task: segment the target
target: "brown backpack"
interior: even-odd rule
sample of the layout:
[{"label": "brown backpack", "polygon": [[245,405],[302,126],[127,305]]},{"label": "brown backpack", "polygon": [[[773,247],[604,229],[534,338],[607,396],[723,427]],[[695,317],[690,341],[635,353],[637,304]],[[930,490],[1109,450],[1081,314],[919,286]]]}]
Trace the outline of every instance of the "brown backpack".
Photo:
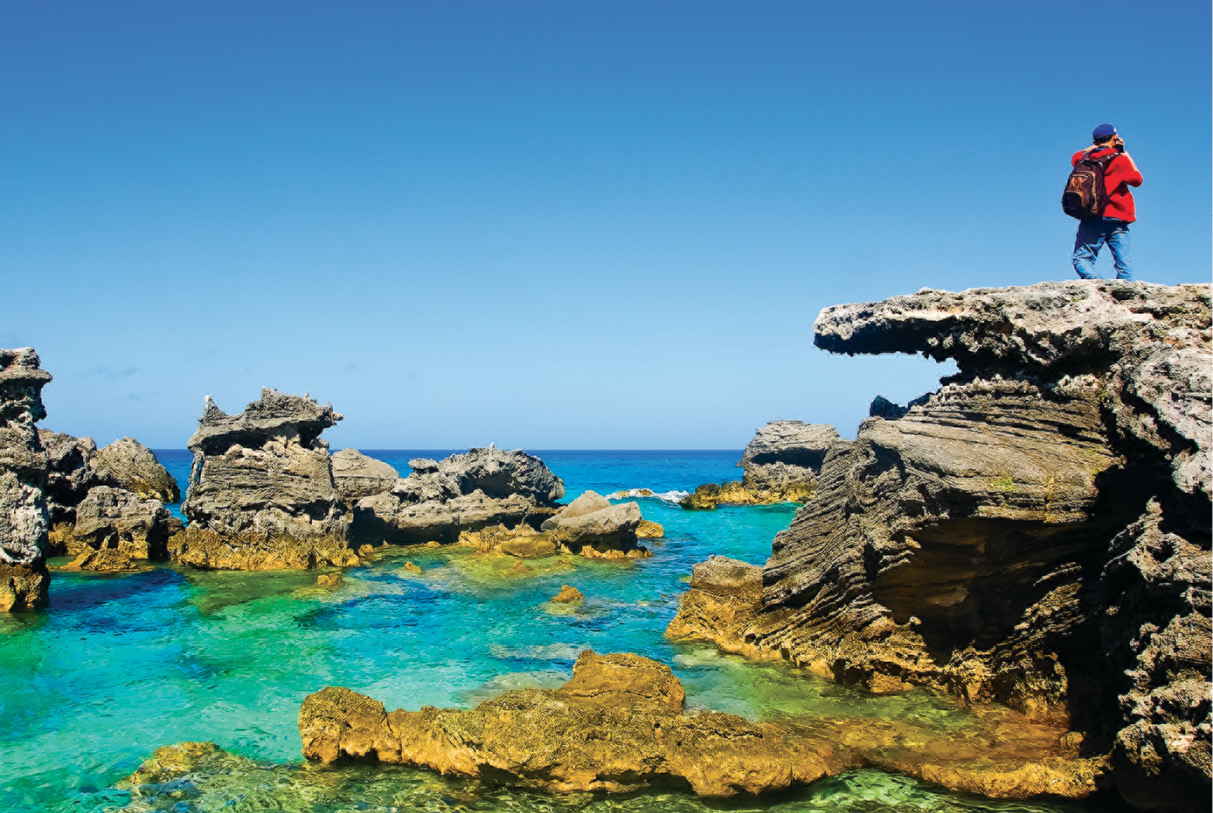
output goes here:
[{"label": "brown backpack", "polygon": [[1097,148],[1087,152],[1075,164],[1066,184],[1062,197],[1062,209],[1066,214],[1081,220],[1101,217],[1108,203],[1108,198],[1105,181],[1106,168],[1120,153],[1115,151],[1098,158],[1091,158],[1091,154],[1101,148]]}]

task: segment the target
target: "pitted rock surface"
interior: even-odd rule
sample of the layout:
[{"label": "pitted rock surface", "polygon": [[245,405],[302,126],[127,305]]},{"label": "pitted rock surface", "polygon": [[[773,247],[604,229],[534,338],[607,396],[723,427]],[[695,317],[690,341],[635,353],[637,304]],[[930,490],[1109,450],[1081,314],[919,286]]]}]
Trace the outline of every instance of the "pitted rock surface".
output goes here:
[{"label": "pitted rock surface", "polygon": [[834,445],[821,468],[817,494],[777,538],[763,573],[762,600],[732,648],[758,657],[784,658],[825,676],[884,692],[931,685],[976,703],[999,701],[1038,719],[1055,719],[1087,733],[1088,748],[1111,752],[1116,787],[1134,805],[1167,810],[1205,809],[1210,781],[1210,429],[1212,422],[1210,287],[1084,281],[954,293],[934,291],[824,310],[816,322],[817,345],[835,352],[917,352],[958,363],[959,374],[896,420],[867,419],[853,442]]},{"label": "pitted rock surface", "polygon": [[46,562],[49,524],[45,494],[47,459],[39,441],[35,423],[46,416],[40,393],[51,376],[40,368],[40,360],[32,348],[0,349],[0,612],[40,607],[47,601],[49,578]]},{"label": "pitted rock surface", "polygon": [[414,544],[432,541],[453,544],[464,531],[478,531],[493,525],[537,525],[556,512],[556,501],[564,495],[563,483],[540,459],[520,451],[508,451],[489,447],[471,449],[468,453],[452,455],[440,462],[421,458],[408,461],[412,471],[408,477],[397,479],[390,489],[359,500],[354,510],[352,536],[359,542],[371,543]]},{"label": "pitted rock surface", "polygon": [[350,522],[334,481],[330,454],[320,432],[341,420],[342,415],[312,399],[263,389],[261,397],[236,416],[224,413],[208,398],[202,419],[188,446],[194,455],[187,496],[181,507],[190,524],[184,537],[169,546],[173,557],[195,566],[213,568],[260,569],[338,564],[349,559],[342,550]]},{"label": "pitted rock surface", "polygon": [[626,555],[639,556],[647,552],[637,545],[637,531],[643,519],[638,504],[634,501],[615,504],[595,492],[588,490],[541,524],[541,530],[550,533],[560,545],[571,552],[596,558]]},{"label": "pitted rock surface", "polygon": [[99,450],[91,459],[92,467],[111,484],[132,492],[144,498],[154,499],[164,503],[174,503],[179,501],[181,496],[177,482],[157,459],[152,451],[132,437],[124,437]]},{"label": "pitted rock surface", "polygon": [[687,509],[710,509],[720,505],[766,505],[784,502],[806,502],[812,498],[816,488],[817,474],[830,448],[842,441],[834,426],[779,419],[760,427],[746,448],[737,466],[744,469],[742,481],[702,485],[680,503]]},{"label": "pitted rock surface", "polygon": [[1057,730],[1001,715],[978,718],[959,738],[954,730],[938,733],[921,724],[835,718],[756,723],[737,716],[709,711],[687,712],[682,684],[666,665],[628,653],[601,655],[586,650],[578,657],[570,680],[557,690],[526,689],[510,691],[471,710],[424,708],[417,711],[387,711],[382,703],[343,687],[328,687],[305,698],[298,716],[305,758],[326,763],[349,759],[423,767],[439,772],[551,791],[628,791],[652,783],[681,782],[701,797],[778,792],[861,766],[902,772],[957,789],[1002,798],[1025,798],[1042,795],[1084,798],[1095,792],[1104,762],[1082,758],[1064,745]]},{"label": "pitted rock surface", "polygon": [[332,454],[333,476],[340,498],[348,503],[355,503],[362,498],[390,490],[400,478],[395,468],[389,464],[365,455],[355,449],[345,449]]}]

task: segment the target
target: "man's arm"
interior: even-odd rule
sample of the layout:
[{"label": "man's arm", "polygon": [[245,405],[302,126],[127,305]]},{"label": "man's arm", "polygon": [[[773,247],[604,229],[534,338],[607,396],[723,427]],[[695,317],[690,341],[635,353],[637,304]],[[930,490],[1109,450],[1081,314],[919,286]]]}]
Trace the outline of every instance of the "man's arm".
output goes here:
[{"label": "man's arm", "polygon": [[1130,155],[1126,152],[1122,152],[1119,157],[1125,160],[1117,160],[1116,163],[1123,165],[1117,169],[1123,170],[1119,174],[1124,175],[1119,180],[1127,185],[1136,187],[1142,185],[1143,177]]}]

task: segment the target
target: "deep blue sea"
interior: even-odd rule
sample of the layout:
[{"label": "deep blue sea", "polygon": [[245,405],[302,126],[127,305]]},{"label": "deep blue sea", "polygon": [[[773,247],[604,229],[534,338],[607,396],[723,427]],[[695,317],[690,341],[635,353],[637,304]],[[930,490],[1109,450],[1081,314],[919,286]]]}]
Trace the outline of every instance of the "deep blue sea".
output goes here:
[{"label": "deep blue sea", "polygon": [[[641,499],[643,515],[664,525],[666,538],[648,541],[653,558],[626,562],[570,561],[571,556],[534,561],[528,574],[514,573],[509,559],[415,548],[348,571],[340,589],[318,589],[315,572],[242,573],[204,572],[164,565],[122,576],[54,573],[46,612],[0,617],[0,811],[309,811],[690,811],[1070,811],[1092,809],[1068,804],[994,802],[942,791],[910,779],[872,771],[853,772],[776,799],[712,802],[664,790],[612,797],[583,794],[554,797],[435,777],[421,770],[354,767],[320,771],[303,764],[295,719],[304,696],[327,685],[345,685],[394,707],[470,706],[513,687],[561,685],[581,649],[636,652],[669,663],[685,685],[689,704],[767,720],[788,713],[912,719],[945,728],[963,726],[963,712],[948,701],[923,693],[876,698],[784,668],[720,655],[713,647],[672,643],[663,637],[694,564],[716,553],[762,564],[775,534],[789,525],[795,506],[732,508],[692,513],[659,499]],[[603,494],[642,486],[660,492],[692,490],[697,484],[738,478],[739,451],[535,451],[565,481],[568,501],[589,488]],[[206,740],[259,762],[149,796],[114,787],[160,745]],[[365,451],[407,473],[411,457],[445,457],[449,450]],[[185,491],[191,457],[186,451],[156,450]],[[581,607],[548,604],[564,583],[576,586],[587,598]],[[419,576],[402,569],[407,560],[423,568]]]}]

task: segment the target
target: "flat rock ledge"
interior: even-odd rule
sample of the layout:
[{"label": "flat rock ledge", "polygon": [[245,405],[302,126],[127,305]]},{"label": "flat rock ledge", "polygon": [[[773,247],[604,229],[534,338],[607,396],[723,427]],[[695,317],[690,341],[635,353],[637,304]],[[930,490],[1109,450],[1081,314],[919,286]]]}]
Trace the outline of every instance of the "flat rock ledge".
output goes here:
[{"label": "flat rock ledge", "polygon": [[[687,712],[682,686],[666,665],[632,654],[599,655],[587,650],[578,657],[572,678],[558,690],[516,689],[469,710],[423,708],[419,711],[387,711],[382,703],[343,687],[329,687],[307,697],[300,710],[299,725],[305,758],[324,763],[349,760],[408,765],[456,775],[553,792],[588,791],[624,792],[653,784],[681,786],[700,796],[716,797],[777,792],[862,766],[904,772],[952,788],[998,798],[1060,797],[1085,798],[1096,792],[1104,763],[1080,757],[1062,731],[1008,717],[977,719],[967,737],[935,732],[919,724],[822,717],[798,723],[756,723],[734,715],[708,711]],[[146,772],[167,761],[162,755]]]},{"label": "flat rock ledge", "polygon": [[808,502],[814,496],[817,486],[817,475],[830,448],[841,440],[835,428],[825,424],[810,424],[799,421],[782,420],[771,422],[759,428],[736,465],[744,470],[742,480],[700,485],[679,503],[684,508],[694,510],[709,510],[721,505],[742,506]]}]

